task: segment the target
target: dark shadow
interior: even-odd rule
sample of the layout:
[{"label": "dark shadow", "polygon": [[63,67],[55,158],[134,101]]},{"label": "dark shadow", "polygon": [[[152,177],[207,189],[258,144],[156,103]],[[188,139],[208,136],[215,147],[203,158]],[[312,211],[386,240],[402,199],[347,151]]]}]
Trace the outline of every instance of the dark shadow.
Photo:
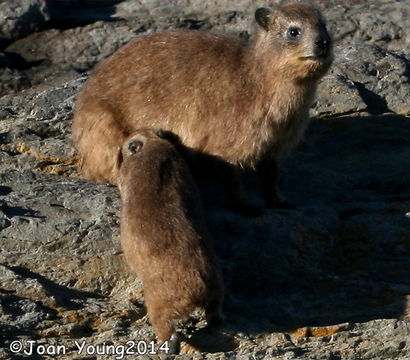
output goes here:
[{"label": "dark shadow", "polygon": [[[105,297],[95,293],[73,289],[58,284],[41,275],[21,266],[9,266],[4,264],[0,264],[20,276],[27,279],[35,279],[40,283],[47,296],[53,299],[57,308],[47,306],[41,302],[14,295],[13,291],[6,291],[0,287],[0,301],[3,314],[8,316],[12,319],[16,319],[26,314],[27,302],[30,302],[30,306],[31,311],[35,312],[37,321],[57,319],[62,315],[58,313],[62,310],[76,310],[84,308],[87,299],[92,298],[99,298],[104,299]],[[32,330],[32,326],[21,327],[21,321],[13,321],[8,324],[3,323],[0,329],[0,346],[8,349],[13,340],[23,341],[25,345],[25,337],[30,340],[35,340],[43,337]],[[92,324],[86,322],[72,329],[71,334],[73,338],[80,338],[90,336],[93,332]],[[34,355],[29,358],[40,359],[43,357],[34,357]]]},{"label": "dark shadow", "polygon": [[12,192],[12,188],[11,188],[7,186],[0,186],[0,196],[4,196],[10,194]]},{"label": "dark shadow", "polygon": [[4,51],[3,53],[4,55],[0,62],[0,68],[5,67],[6,67],[17,70],[27,70],[35,66],[41,65],[43,62],[43,60],[29,61],[25,59],[20,55],[16,53]]},{"label": "dark shadow", "polygon": [[115,13],[115,6],[122,1],[120,0],[95,0],[91,1],[87,0],[72,0],[68,1],[52,0],[47,2],[51,13],[51,19],[48,25],[49,28],[65,29],[82,26],[93,23],[97,21],[103,21],[107,22],[116,21],[119,20],[111,16]]},{"label": "dark shadow", "polygon": [[207,352],[211,353],[232,351],[238,347],[239,343],[231,336],[222,332],[221,333],[221,329],[210,329],[206,327],[194,332],[192,336],[188,339],[183,339],[188,343],[197,350],[201,352]]},{"label": "dark shadow", "polygon": [[7,138],[9,134],[8,132],[1,132],[0,135],[0,142],[2,143],[6,143]]},{"label": "dark shadow", "polygon": [[[120,20],[112,16],[115,14],[115,5],[124,0],[45,0],[47,8],[46,11],[49,17],[48,21],[37,26],[36,32],[37,31],[53,28],[62,30],[82,26],[93,23],[97,21],[111,22]],[[33,22],[33,16],[37,16],[34,11],[34,14],[30,13],[24,14],[24,18],[22,18],[20,26],[25,27],[27,26],[26,22]],[[3,38],[0,42],[0,49],[4,49],[14,41],[19,39],[7,40]],[[2,65],[3,59],[0,58],[0,66]],[[24,34],[29,35],[30,31]]]},{"label": "dark shadow", "polygon": [[382,97],[368,89],[360,82],[353,82],[358,91],[360,96],[367,106],[367,111],[371,114],[381,114],[385,113],[390,112],[389,107],[388,109],[387,101]]},{"label": "dark shadow", "polygon": [[105,297],[96,293],[79,290],[75,289],[71,289],[65,286],[60,285],[52,281],[37,273],[33,272],[27,268],[18,266],[8,266],[2,263],[2,265],[11,270],[20,276],[25,278],[34,279],[38,281],[43,287],[45,291],[48,296],[52,296],[55,300],[57,306],[61,307],[67,310],[74,310],[82,308],[82,305],[74,300],[84,300],[88,298],[103,298]]},{"label": "dark shadow", "polygon": [[[71,70],[52,61],[46,49],[40,43],[45,34],[34,34],[38,32],[42,32],[51,29],[63,30],[80,27],[100,21],[109,22],[123,21],[115,15],[116,5],[121,1],[117,0],[98,1],[80,0],[46,0],[41,2],[45,7],[43,15],[36,6],[33,6],[32,11],[24,13],[19,17],[19,30],[15,33],[16,38],[7,39],[7,36],[0,39],[0,60],[0,72],[4,73],[3,80],[8,84],[0,90],[0,96],[17,93],[25,89],[46,83],[54,85],[71,80],[79,74],[89,70],[94,65],[91,61],[86,67],[73,65]],[[8,109],[0,111],[0,118],[7,115]],[[143,28],[135,32],[145,30]],[[37,51],[39,48],[44,50]]]},{"label": "dark shadow", "polygon": [[[308,326],[328,326],[350,322],[354,323],[386,318],[400,318],[406,315],[406,294],[410,293],[410,240],[410,217],[404,215],[409,212],[410,184],[408,161],[410,157],[410,118],[390,114],[377,116],[361,117],[350,116],[313,121],[306,135],[306,143],[283,163],[282,193],[298,206],[296,210],[266,210],[260,218],[248,218],[227,210],[223,189],[207,181],[201,186],[209,228],[223,269],[227,297],[224,308],[227,319],[222,328],[228,334],[242,332],[253,334],[286,331]],[[245,175],[246,195],[253,200],[262,201],[256,176],[251,172]]]},{"label": "dark shadow", "polygon": [[208,30],[212,28],[212,24],[207,20],[201,20],[188,18],[186,19],[180,19],[177,23],[176,27],[179,28],[195,30]]},{"label": "dark shadow", "polygon": [[25,217],[36,218],[40,219],[44,219],[47,217],[39,215],[39,211],[34,210],[30,209],[26,209],[21,207],[13,207],[8,205],[5,201],[1,201],[0,204],[0,211],[2,211],[8,218],[12,218],[16,216]]},{"label": "dark shadow", "polygon": [[[20,355],[12,353],[9,349],[10,345],[13,341],[22,341],[23,344],[26,344],[24,337],[30,340],[35,340],[35,336],[33,339],[33,330],[29,327],[24,328],[18,324],[12,322],[8,323],[3,322],[0,328],[0,348],[4,348],[10,359],[25,359],[28,357],[22,354]],[[8,315],[12,318],[19,316],[24,316],[24,311],[20,307],[27,299],[11,294],[0,288],[0,300],[2,308],[2,312],[4,315]],[[40,303],[36,301],[35,305],[39,311],[40,311],[50,319],[55,318],[56,316],[56,311],[50,309],[45,307]],[[39,360],[45,358],[34,353],[30,355],[30,359]],[[23,349],[30,351],[28,346]]]}]

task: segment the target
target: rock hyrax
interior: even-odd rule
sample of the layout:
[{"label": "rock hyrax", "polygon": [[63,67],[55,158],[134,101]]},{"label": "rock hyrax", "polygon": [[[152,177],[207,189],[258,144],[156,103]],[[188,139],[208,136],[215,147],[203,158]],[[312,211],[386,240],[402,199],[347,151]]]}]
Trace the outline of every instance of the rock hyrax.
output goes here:
[{"label": "rock hyrax", "polygon": [[233,204],[246,204],[239,176],[243,168],[255,168],[260,176],[266,201],[269,207],[282,204],[277,189],[278,161],[298,143],[308,123],[308,111],[314,97],[318,81],[330,67],[332,60],[332,50],[331,41],[321,14],[311,3],[297,2],[285,2],[271,9],[261,8],[254,12],[258,30],[250,44],[242,44],[239,40],[220,35],[197,31],[175,30],[145,36],[130,42],[100,64],[89,79],[79,95],[73,125],[74,142],[82,158],[84,175],[94,180],[117,183],[116,153],[126,137],[137,128],[162,128],[177,134],[185,145],[196,150],[222,159],[231,165],[228,173],[221,176],[230,183],[226,186]]},{"label": "rock hyrax", "polygon": [[[161,341],[169,340],[175,332],[175,322],[187,318],[194,309],[199,307],[204,309],[208,323],[220,320],[224,292],[221,271],[215,255],[207,229],[202,208],[200,194],[191,176],[188,166],[172,144],[159,136],[151,130],[140,130],[125,140],[119,155],[120,167],[118,181],[122,201],[121,220],[121,241],[126,260],[143,282],[144,296],[148,314],[156,334]],[[157,132],[162,136],[163,132]]]}]

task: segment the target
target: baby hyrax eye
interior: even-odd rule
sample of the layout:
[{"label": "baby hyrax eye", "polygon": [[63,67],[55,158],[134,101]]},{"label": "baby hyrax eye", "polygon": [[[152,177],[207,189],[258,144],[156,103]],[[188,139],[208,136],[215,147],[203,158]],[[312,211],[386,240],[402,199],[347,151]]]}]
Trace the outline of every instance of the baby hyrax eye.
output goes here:
[{"label": "baby hyrax eye", "polygon": [[287,37],[292,40],[296,40],[301,36],[302,32],[300,28],[292,26],[287,29],[286,34]]}]

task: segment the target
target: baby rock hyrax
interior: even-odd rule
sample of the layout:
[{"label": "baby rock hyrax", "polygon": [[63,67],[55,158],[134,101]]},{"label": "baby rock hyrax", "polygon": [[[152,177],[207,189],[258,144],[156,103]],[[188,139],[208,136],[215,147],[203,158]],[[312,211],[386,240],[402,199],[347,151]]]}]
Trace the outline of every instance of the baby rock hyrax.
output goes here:
[{"label": "baby rock hyrax", "polygon": [[82,158],[83,173],[92,180],[117,183],[116,152],[128,135],[138,128],[161,128],[177,134],[186,146],[224,160],[229,164],[229,173],[222,174],[230,198],[235,205],[247,207],[239,176],[243,168],[252,168],[257,170],[268,207],[285,205],[281,200],[277,190],[278,174],[278,163],[300,140],[308,123],[308,111],[314,97],[318,81],[327,72],[333,59],[331,41],[321,14],[310,2],[297,2],[285,1],[271,9],[260,8],[254,13],[258,29],[252,41],[245,45],[236,39],[200,31],[176,30],[153,34],[131,41],[100,64],[79,94],[73,126],[74,142]]},{"label": "baby rock hyrax", "polygon": [[208,323],[221,321],[221,311],[224,294],[221,271],[215,255],[207,229],[202,208],[200,194],[191,176],[188,166],[172,144],[163,138],[166,133],[161,131],[157,133],[151,130],[140,130],[126,139],[120,152],[118,161],[120,165],[118,180],[122,204],[120,229],[121,233],[121,242],[127,262],[136,272],[142,281],[147,312],[156,334],[161,341],[175,341],[175,321],[186,319],[195,308],[204,308]]}]

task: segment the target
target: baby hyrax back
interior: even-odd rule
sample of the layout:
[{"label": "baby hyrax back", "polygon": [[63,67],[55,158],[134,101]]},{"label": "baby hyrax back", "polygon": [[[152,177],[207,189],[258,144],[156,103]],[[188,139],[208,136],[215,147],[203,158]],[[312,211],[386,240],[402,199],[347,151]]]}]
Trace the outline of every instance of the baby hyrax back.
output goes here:
[{"label": "baby hyrax back", "polygon": [[[187,318],[192,311],[199,306],[205,310],[208,321],[216,320],[220,316],[223,298],[223,288],[221,271],[214,253],[205,222],[199,192],[184,161],[173,145],[168,140],[161,138],[153,130],[139,130],[125,140],[119,155],[120,168],[118,182],[122,201],[121,220],[121,242],[127,262],[136,272],[143,282],[145,302],[150,320],[158,337],[162,341],[168,340],[175,332],[175,322]],[[163,137],[166,132],[158,132]]]},{"label": "baby hyrax back", "polygon": [[221,177],[226,181],[233,179],[232,184],[225,184],[233,200],[241,201],[242,193],[240,183],[234,175],[242,168],[254,168],[260,173],[267,204],[272,206],[279,198],[276,190],[278,161],[297,144],[304,132],[308,122],[308,111],[314,97],[318,81],[326,73],[332,61],[332,50],[331,41],[321,14],[311,3],[297,2],[285,2],[271,9],[261,8],[254,13],[258,29],[252,41],[248,45],[227,36],[197,31],[175,30],[152,34],[133,40],[101,63],[79,94],[73,125],[73,139],[82,158],[82,167],[86,176],[94,180],[117,183],[116,152],[127,136],[138,128],[161,128],[177,134],[185,145],[197,151],[220,158],[232,166],[232,174],[225,174]]}]

